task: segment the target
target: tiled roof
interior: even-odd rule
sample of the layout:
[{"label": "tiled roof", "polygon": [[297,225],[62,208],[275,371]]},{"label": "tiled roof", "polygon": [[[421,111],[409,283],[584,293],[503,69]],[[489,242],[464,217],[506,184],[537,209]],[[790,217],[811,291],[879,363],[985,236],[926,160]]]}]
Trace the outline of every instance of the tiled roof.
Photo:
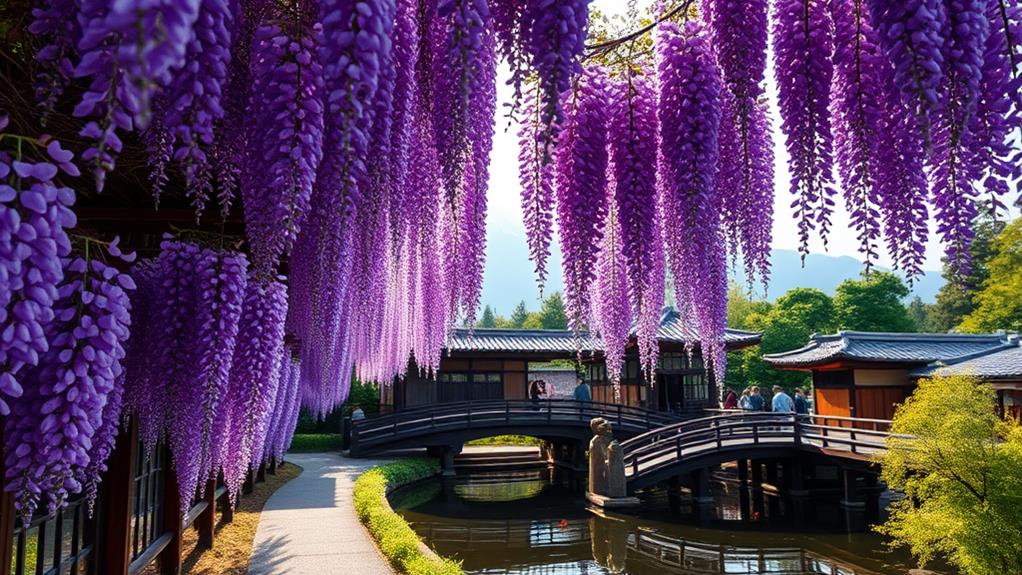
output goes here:
[{"label": "tiled roof", "polygon": [[1022,379],[1022,343],[1016,339],[993,351],[963,357],[947,361],[939,361],[915,370],[909,374],[913,377],[928,377],[934,375],[970,375],[985,379]]},{"label": "tiled roof", "polygon": [[974,335],[968,334],[927,334],[842,331],[832,335],[813,335],[806,347],[786,352],[763,355],[764,360],[775,366],[783,368],[805,368],[841,359],[871,362],[904,363],[916,363],[923,364],[940,360],[944,361],[989,352],[1003,347],[1008,341],[1008,336],[1004,333]]},{"label": "tiled roof", "polygon": [[[451,352],[483,351],[487,352],[546,353],[556,353],[573,354],[577,348],[572,332],[568,330],[544,330],[476,328],[470,336],[468,329],[455,329],[448,341],[448,347]],[[685,327],[677,311],[672,308],[665,308],[662,315],[658,336],[658,341],[672,343],[697,342],[698,338],[693,330]],[[760,339],[760,333],[727,329],[724,338],[725,344],[731,348],[738,348],[756,344]],[[582,351],[602,351],[602,344],[595,335],[585,332],[580,335]]]}]

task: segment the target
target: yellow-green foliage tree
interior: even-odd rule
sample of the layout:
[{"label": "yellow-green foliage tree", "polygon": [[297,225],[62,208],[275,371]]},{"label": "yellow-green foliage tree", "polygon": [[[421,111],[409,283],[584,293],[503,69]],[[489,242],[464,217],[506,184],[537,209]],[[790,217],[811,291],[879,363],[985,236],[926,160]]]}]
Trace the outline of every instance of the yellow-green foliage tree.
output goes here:
[{"label": "yellow-green foliage tree", "polygon": [[883,478],[890,488],[904,493],[906,497],[892,505],[890,520],[877,529],[893,538],[896,545],[907,546],[922,564],[941,556],[966,575],[1022,575],[1022,430],[1017,422],[998,418],[993,409],[995,397],[993,390],[974,379],[966,377],[939,377],[921,380],[915,393],[895,412],[892,432],[912,437],[891,437],[888,451],[881,459]]},{"label": "yellow-green foliage tree", "polygon": [[964,318],[960,327],[965,332],[989,332],[1001,329],[1016,331],[1022,331],[1022,218],[1018,218],[1006,227],[993,241],[994,254],[988,265],[988,276],[983,283],[983,288],[973,297],[977,307]]}]

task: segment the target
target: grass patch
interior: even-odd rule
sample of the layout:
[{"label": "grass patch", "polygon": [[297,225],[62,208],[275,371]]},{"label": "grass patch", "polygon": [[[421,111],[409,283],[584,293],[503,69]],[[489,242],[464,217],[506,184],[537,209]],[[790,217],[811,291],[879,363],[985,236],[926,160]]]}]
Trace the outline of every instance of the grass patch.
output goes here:
[{"label": "grass patch", "polygon": [[[214,545],[212,549],[202,550],[197,547],[197,530],[191,527],[183,532],[183,540],[182,575],[247,575],[253,548],[254,538],[258,525],[261,512],[268,498],[280,487],[301,473],[302,468],[291,463],[284,463],[277,467],[276,475],[266,474],[266,482],[254,484],[253,492],[242,496],[239,504],[234,513],[233,521],[229,523],[218,522],[214,536]],[[156,575],[160,572],[155,562],[142,571],[142,575]]]},{"label": "grass patch", "polygon": [[341,451],[341,434],[295,434],[288,452],[299,453],[310,453],[334,451]]},{"label": "grass patch", "polygon": [[376,541],[379,548],[400,573],[407,575],[463,575],[460,564],[452,560],[438,557],[423,552],[421,540],[404,519],[394,512],[386,498],[387,490],[421,479],[433,476],[439,472],[438,463],[429,459],[408,459],[372,468],[356,480],[353,494],[355,509],[360,520],[368,529]]},{"label": "grass patch", "polygon": [[531,436],[515,435],[500,435],[489,437],[467,441],[465,445],[485,446],[490,445],[517,446],[540,446],[542,442],[540,439]]}]

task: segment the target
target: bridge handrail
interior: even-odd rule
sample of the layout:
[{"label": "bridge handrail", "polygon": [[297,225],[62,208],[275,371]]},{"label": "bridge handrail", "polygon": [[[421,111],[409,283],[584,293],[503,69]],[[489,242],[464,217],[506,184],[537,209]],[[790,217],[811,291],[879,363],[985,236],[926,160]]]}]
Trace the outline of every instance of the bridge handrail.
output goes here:
[{"label": "bridge handrail", "polygon": [[418,408],[353,422],[352,429],[352,445],[360,444],[364,446],[382,442],[396,436],[465,425],[492,423],[534,423],[542,421],[556,421],[574,420],[587,423],[594,417],[605,417],[613,424],[626,427],[630,430],[650,428],[669,424],[677,420],[677,416],[626,405],[564,399],[536,400],[494,400],[447,403],[426,408]]}]

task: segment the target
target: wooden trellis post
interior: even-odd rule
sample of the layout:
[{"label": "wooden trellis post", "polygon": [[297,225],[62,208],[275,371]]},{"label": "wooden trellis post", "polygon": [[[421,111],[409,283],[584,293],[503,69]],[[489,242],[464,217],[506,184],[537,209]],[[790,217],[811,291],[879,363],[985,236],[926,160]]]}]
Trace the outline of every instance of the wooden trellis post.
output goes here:
[{"label": "wooden trellis post", "polygon": [[108,470],[103,478],[102,517],[103,521],[100,553],[98,557],[98,572],[111,575],[128,575],[131,558],[131,525],[135,495],[135,475],[138,462],[137,417],[130,417],[128,428],[117,435],[114,449],[109,457]]}]

